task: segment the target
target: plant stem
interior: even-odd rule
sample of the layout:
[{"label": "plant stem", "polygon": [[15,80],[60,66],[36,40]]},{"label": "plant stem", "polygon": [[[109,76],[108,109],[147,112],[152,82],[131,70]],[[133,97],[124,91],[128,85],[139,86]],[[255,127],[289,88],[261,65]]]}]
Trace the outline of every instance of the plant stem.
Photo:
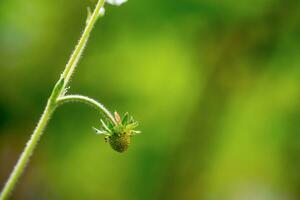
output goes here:
[{"label": "plant stem", "polygon": [[70,102],[79,102],[87,104],[93,107],[105,115],[105,117],[109,119],[113,124],[117,125],[117,123],[114,118],[113,116],[108,109],[105,108],[102,104],[91,98],[85,96],[79,95],[66,95],[68,96],[59,97],[57,100],[57,104],[58,106],[65,103]]},{"label": "plant stem", "polygon": [[10,193],[13,189],[18,179],[24,170],[28,161],[34,150],[34,149],[38,142],[42,133],[54,110],[54,108],[51,108],[49,101],[48,102],[42,115],[30,139],[27,143],[26,146],[12,172],[1,193],[0,199],[3,200],[7,199]]},{"label": "plant stem", "polygon": [[[104,4],[106,0],[99,0],[92,14],[89,19],[78,43],[67,64],[63,73],[53,89],[43,113],[26,146],[13,170],[8,179],[0,195],[0,200],[6,200],[11,192],[14,188],[19,178],[23,172],[43,132],[48,122],[51,117],[57,106],[57,99],[63,92],[70,79],[70,78],[74,71],[86,44],[91,31],[94,25],[98,18],[100,9]],[[96,105],[100,108],[104,108],[102,111],[108,115],[109,111],[103,107],[99,103],[94,105]],[[91,105],[97,101],[90,101]]]},{"label": "plant stem", "polygon": [[91,31],[93,27],[99,16],[99,14],[101,7],[103,7],[105,0],[98,0],[98,2],[92,14],[89,18],[86,26],[78,43],[75,48],[75,49],[70,58],[68,62],[62,75],[65,80],[65,86],[67,85],[74,71],[81,56],[88,39]]}]

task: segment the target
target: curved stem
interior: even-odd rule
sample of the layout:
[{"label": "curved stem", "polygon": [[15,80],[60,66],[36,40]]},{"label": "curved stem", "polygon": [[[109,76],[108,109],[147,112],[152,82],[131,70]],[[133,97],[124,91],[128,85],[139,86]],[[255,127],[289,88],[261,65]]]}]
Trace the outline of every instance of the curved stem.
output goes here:
[{"label": "curved stem", "polygon": [[58,106],[65,103],[70,102],[79,102],[87,104],[93,107],[105,115],[113,124],[117,125],[117,123],[110,111],[103,106],[102,104],[91,98],[85,96],[79,95],[66,95],[68,96],[59,97],[57,100],[57,104]]},{"label": "curved stem", "polygon": [[106,0],[99,0],[93,12],[88,21],[80,39],[65,68],[63,73],[62,73],[61,77],[57,82],[53,89],[43,113],[37,125],[32,134],[30,139],[27,143],[26,146],[19,159],[2,190],[0,196],[0,200],[6,200],[13,189],[15,187],[16,183],[23,172],[43,132],[57,105],[57,101],[56,101],[59,96],[64,90],[70,79],[71,75],[72,75],[86,44],[91,31],[93,27],[99,16],[99,12],[101,8],[104,4]]}]

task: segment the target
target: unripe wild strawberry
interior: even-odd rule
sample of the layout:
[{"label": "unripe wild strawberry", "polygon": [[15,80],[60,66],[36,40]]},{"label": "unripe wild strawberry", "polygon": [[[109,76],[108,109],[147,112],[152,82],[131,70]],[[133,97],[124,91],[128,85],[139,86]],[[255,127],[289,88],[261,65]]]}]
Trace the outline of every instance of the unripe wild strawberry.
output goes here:
[{"label": "unripe wild strawberry", "polygon": [[121,118],[117,112],[115,112],[114,115],[115,120],[115,124],[111,122],[111,121],[107,119],[105,124],[105,122],[101,120],[102,125],[101,130],[95,129],[97,134],[102,134],[106,136],[105,141],[109,143],[111,147],[111,148],[120,153],[125,152],[128,148],[131,142],[131,138],[132,136],[140,133],[140,131],[133,130],[138,126],[138,123],[131,117],[129,117],[128,113],[125,113],[122,119]]},{"label": "unripe wild strawberry", "polygon": [[123,132],[125,133],[115,133],[108,137],[108,141],[111,147],[116,151],[121,153],[127,150],[130,144],[130,138],[131,136],[127,133]]}]

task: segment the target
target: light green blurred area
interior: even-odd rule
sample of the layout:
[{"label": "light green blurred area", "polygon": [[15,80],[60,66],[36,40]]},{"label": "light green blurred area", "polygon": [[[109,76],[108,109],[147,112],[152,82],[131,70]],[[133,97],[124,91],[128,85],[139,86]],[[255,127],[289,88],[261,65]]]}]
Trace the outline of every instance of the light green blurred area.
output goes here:
[{"label": "light green blurred area", "polygon": [[[117,110],[121,113],[128,111],[140,122],[141,135],[134,137],[127,153],[117,154],[105,143],[103,138],[94,134],[91,126],[99,126],[100,116],[91,108],[78,104],[64,105],[55,113],[11,199],[83,199],[132,200],[175,199],[216,200],[293,200],[300,199],[300,45],[300,3],[296,0],[279,1],[275,0],[246,1],[226,0],[139,1],[131,0],[120,7],[106,6],[106,16],[97,23],[71,83],[70,93],[80,93],[98,99],[112,111]],[[41,1],[1,0],[0,5],[0,185],[2,187],[39,118],[51,89],[63,68],[84,26],[87,6],[93,6],[95,1],[82,0],[68,1]]]}]

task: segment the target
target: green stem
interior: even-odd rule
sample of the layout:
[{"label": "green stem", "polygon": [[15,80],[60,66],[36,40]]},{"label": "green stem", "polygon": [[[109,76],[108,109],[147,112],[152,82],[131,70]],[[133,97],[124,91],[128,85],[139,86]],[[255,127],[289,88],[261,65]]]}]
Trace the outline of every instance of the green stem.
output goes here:
[{"label": "green stem", "polygon": [[60,94],[62,94],[71,77],[83,51],[86,44],[91,31],[93,27],[99,16],[100,9],[104,4],[106,0],[99,0],[93,12],[88,21],[80,39],[66,66],[64,71],[61,77],[58,81],[53,89],[43,113],[27,144],[18,161],[8,179],[0,195],[0,200],[6,200],[11,192],[14,188],[19,178],[23,172],[43,132],[48,122],[51,117],[57,106],[57,100]]},{"label": "green stem", "polygon": [[87,24],[78,43],[75,48],[68,62],[62,75],[65,80],[65,86],[67,85],[74,71],[81,56],[88,39],[91,31],[93,27],[99,16],[99,12],[101,8],[104,5],[105,1],[106,0],[98,0],[98,2],[92,14],[88,19]]},{"label": "green stem", "polygon": [[26,146],[12,172],[1,193],[0,199],[3,200],[7,199],[10,193],[13,189],[15,185],[25,168],[27,163],[35,148],[47,124],[55,108],[51,107],[49,101],[48,102],[42,115],[30,139],[27,143]]},{"label": "green stem", "polygon": [[105,115],[105,117],[109,119],[113,124],[117,125],[117,123],[114,118],[113,116],[108,109],[105,108],[102,104],[91,98],[85,96],[79,95],[66,95],[68,96],[59,97],[57,100],[57,104],[58,106],[65,103],[70,102],[79,102],[87,104],[93,107]]}]

